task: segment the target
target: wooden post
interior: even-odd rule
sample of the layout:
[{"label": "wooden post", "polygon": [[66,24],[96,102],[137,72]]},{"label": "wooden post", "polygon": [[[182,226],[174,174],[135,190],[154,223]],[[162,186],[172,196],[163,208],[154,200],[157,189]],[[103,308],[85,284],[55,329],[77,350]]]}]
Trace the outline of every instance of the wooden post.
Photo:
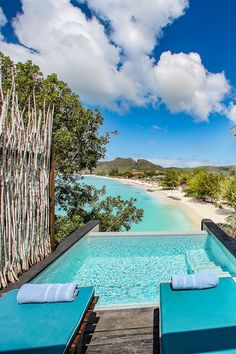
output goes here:
[{"label": "wooden post", "polygon": [[54,251],[55,247],[55,209],[54,193],[55,191],[55,147],[53,143],[51,147],[50,166],[49,186],[49,227],[50,237],[51,247],[51,251]]}]

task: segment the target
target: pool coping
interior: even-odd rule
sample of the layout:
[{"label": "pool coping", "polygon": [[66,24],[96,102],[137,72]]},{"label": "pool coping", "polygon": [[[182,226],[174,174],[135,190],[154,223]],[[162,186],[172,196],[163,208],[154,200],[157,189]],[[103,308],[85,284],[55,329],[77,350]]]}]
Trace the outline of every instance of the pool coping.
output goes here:
[{"label": "pool coping", "polygon": [[198,231],[168,231],[164,232],[162,231],[144,232],[116,232],[91,232],[86,236],[89,237],[97,237],[116,236],[120,237],[135,236],[158,236],[156,237],[165,236],[188,236],[186,235],[193,236],[199,236],[206,235],[208,234],[206,230],[200,230]]},{"label": "pool coping", "polygon": [[99,311],[123,310],[127,309],[146,308],[159,308],[159,301],[157,302],[139,303],[131,304],[133,303],[127,304],[121,304],[101,305],[96,305],[96,310]]},{"label": "pool coping", "polygon": [[213,234],[224,246],[234,257],[236,260],[236,239],[234,239],[231,237],[222,229],[210,219],[203,219],[201,223],[201,229]]},{"label": "pool coping", "polygon": [[17,289],[26,283],[31,281],[50,265],[69,249],[83,237],[91,232],[91,230],[101,230],[101,222],[98,220],[91,220],[79,229],[75,231],[63,240],[58,246],[55,251],[38,263],[36,264],[27,271],[19,276],[19,280],[14,283],[10,283],[7,287],[0,290],[0,297],[8,292],[12,290]]}]

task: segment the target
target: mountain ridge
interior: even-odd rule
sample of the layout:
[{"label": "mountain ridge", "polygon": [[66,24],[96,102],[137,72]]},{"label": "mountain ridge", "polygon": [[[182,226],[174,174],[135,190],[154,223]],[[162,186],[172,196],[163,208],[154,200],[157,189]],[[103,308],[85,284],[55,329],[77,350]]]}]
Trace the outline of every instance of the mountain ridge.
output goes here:
[{"label": "mountain ridge", "polygon": [[229,173],[231,170],[236,168],[236,165],[218,166],[214,166],[208,165],[196,167],[164,167],[160,165],[152,163],[152,162],[145,159],[138,159],[118,157],[114,159],[107,161],[100,161],[94,171],[95,173],[99,173],[108,174],[114,169],[118,169],[119,173],[132,172],[152,172],[156,173],[165,171],[167,169],[175,169],[181,171],[186,171],[198,169],[202,169],[206,170],[210,172],[216,172]]}]

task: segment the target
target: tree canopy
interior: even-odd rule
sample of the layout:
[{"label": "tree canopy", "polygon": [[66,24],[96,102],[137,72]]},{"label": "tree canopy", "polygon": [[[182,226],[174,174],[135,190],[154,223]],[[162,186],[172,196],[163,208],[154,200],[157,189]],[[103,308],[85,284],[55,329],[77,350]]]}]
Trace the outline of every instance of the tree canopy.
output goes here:
[{"label": "tree canopy", "polygon": [[200,170],[195,173],[188,183],[187,194],[196,198],[197,199],[214,201],[217,200],[221,192],[221,182],[223,178],[223,176],[218,174],[208,172],[204,170]]},{"label": "tree canopy", "polygon": [[173,189],[179,186],[179,175],[177,171],[173,169],[169,169],[165,171],[164,176],[162,180],[162,185],[164,189]]},{"label": "tree canopy", "polygon": [[[53,140],[55,145],[56,189],[55,193],[57,206],[62,208],[66,213],[63,217],[58,216],[56,222],[56,231],[60,240],[90,218],[100,218],[103,230],[115,228],[116,231],[123,228],[128,230],[132,222],[139,222],[142,218],[143,211],[135,207],[135,200],[125,201],[120,198],[109,198],[104,200],[105,189],[98,190],[91,186],[85,185],[79,176],[84,170],[91,171],[95,168],[99,160],[105,156],[106,146],[112,134],[117,132],[107,132],[101,135],[99,132],[104,120],[99,110],[88,109],[82,105],[79,96],[72,91],[70,87],[53,73],[45,77],[38,66],[29,61],[25,63],[15,63],[8,57],[0,53],[2,84],[4,92],[11,88],[13,73],[19,102],[19,107],[23,110],[35,100],[36,104],[39,109],[45,106],[54,108]],[[116,209],[117,220],[114,224],[114,208]]]}]

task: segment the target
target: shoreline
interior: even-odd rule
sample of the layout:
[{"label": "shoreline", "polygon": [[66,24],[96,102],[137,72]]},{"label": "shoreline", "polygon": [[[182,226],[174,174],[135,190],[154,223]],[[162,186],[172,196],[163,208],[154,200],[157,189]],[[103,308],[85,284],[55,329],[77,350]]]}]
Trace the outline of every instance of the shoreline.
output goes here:
[{"label": "shoreline", "polygon": [[[146,189],[146,192],[152,195],[161,203],[170,205],[177,208],[180,208],[185,211],[190,220],[198,227],[201,225],[201,222],[204,218],[213,220],[216,223],[222,223],[226,222],[226,218],[233,213],[232,209],[226,207],[221,209],[211,203],[203,202],[196,200],[191,197],[186,197],[183,191],[179,189],[171,190],[164,190],[159,186],[157,182],[153,181],[144,181],[137,179],[131,179],[115,177],[111,177],[92,175],[83,175],[86,176],[91,176],[99,178],[110,179],[116,180],[123,183],[133,186],[144,188]],[[149,192],[147,189],[154,190]]]}]

